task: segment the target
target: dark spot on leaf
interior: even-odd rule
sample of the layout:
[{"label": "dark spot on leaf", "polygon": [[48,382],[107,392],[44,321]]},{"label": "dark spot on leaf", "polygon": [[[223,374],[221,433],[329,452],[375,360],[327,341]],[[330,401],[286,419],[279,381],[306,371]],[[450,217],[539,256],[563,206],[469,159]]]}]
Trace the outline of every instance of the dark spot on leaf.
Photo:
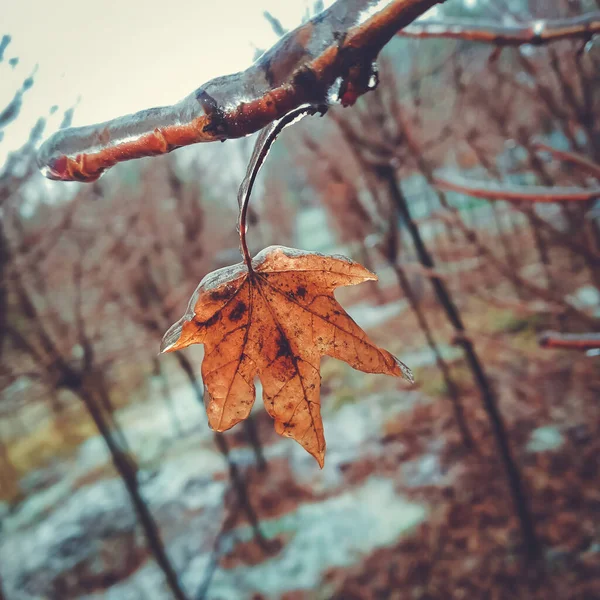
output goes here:
[{"label": "dark spot on leaf", "polygon": [[293,353],[288,340],[283,334],[280,334],[276,342],[278,350],[275,358],[286,357],[293,357]]},{"label": "dark spot on leaf", "polygon": [[233,294],[233,290],[227,286],[223,288],[215,290],[210,293],[210,299],[214,301],[228,300]]},{"label": "dark spot on leaf", "polygon": [[242,301],[239,301],[236,305],[231,312],[229,316],[230,321],[237,322],[243,317],[246,312],[247,308],[246,304]]},{"label": "dark spot on leaf", "polygon": [[217,312],[211,317],[205,321],[203,322],[199,322],[198,325],[201,326],[205,327],[209,327],[215,324],[219,319],[219,313]]},{"label": "dark spot on leaf", "polygon": [[303,286],[299,286],[296,291],[296,295],[300,297],[302,300],[306,296],[307,292],[306,288]]}]

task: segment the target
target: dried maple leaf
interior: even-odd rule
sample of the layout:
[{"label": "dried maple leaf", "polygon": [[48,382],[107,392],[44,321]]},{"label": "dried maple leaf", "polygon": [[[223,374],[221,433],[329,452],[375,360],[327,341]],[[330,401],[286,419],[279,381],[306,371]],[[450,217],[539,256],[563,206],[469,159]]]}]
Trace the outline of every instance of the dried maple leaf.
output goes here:
[{"label": "dried maple leaf", "polygon": [[205,401],[210,425],[215,431],[225,431],[248,416],[255,399],[254,379],[258,376],[263,386],[263,400],[279,434],[296,439],[323,467],[325,444],[320,409],[320,361],[322,354],[335,357],[364,372],[381,373],[412,379],[411,371],[390,353],[374,345],[334,298],[333,292],[338,287],[378,279],[375,275],[360,265],[342,256],[328,256],[272,245],[261,252],[252,260],[252,271],[243,263],[221,269],[206,276],[193,294],[185,315],[164,335],[161,351],[170,352],[198,342],[205,345],[202,373],[206,391]]}]

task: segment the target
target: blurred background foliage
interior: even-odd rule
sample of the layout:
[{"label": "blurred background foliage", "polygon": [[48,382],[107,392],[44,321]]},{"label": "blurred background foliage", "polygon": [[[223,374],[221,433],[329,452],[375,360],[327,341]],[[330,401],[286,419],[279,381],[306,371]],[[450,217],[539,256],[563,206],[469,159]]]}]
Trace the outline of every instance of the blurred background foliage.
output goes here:
[{"label": "blurred background foliage", "polygon": [[[462,40],[395,38],[380,56],[380,86],[351,109],[333,107],[325,117],[308,119],[285,132],[272,151],[253,198],[249,241],[252,252],[273,243],[350,256],[379,274],[379,282],[339,291],[339,298],[375,342],[390,349],[415,371],[415,387],[381,376],[367,376],[328,358],[322,364],[322,401],[329,452],[323,472],[295,443],[276,436],[259,400],[250,423],[217,435],[207,428],[199,366],[202,348],[157,357],[161,335],[182,313],[198,281],[210,271],[239,261],[236,194],[254,139],[183,149],[169,155],[120,165],[93,185],[50,183],[35,168],[34,151],[45,132],[41,118],[24,147],[10,154],[0,172],[0,596],[9,600],[88,598],[341,598],[600,598],[599,360],[596,354],[539,347],[539,334],[548,330],[571,334],[600,331],[600,210],[597,199],[556,203],[490,201],[444,188],[441,179],[518,192],[523,185],[595,190],[600,182],[600,46],[596,38],[502,49]],[[509,2],[445,3],[437,18],[485,19],[510,24],[577,16],[598,9],[595,2],[515,0]],[[0,131],[18,116],[35,73],[0,114]],[[520,481],[526,515],[517,511],[505,474],[513,466]],[[0,45],[0,71],[14,67],[7,35]]]}]

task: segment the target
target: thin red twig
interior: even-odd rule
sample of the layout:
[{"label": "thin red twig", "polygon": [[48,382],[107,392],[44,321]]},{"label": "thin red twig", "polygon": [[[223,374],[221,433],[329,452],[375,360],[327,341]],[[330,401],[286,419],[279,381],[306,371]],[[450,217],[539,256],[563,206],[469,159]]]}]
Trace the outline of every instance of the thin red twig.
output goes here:
[{"label": "thin red twig", "polygon": [[544,348],[563,349],[583,351],[595,350],[600,349],[600,333],[566,334],[551,331],[547,331],[542,334],[539,339],[539,345]]},{"label": "thin red twig", "polygon": [[435,176],[433,183],[438,190],[462,193],[477,198],[495,201],[527,202],[548,203],[557,202],[588,201],[600,197],[600,187],[590,188],[565,187],[523,186],[513,185],[501,187],[489,182],[470,181],[465,179],[441,177]]},{"label": "thin red twig", "polygon": [[593,162],[588,158],[580,154],[573,152],[561,150],[540,142],[537,142],[532,145],[533,150],[547,152],[556,158],[565,162],[569,162],[575,164],[595,177],[600,180],[600,166]]},{"label": "thin red twig", "polygon": [[555,20],[540,19],[526,24],[503,25],[490,21],[470,21],[463,19],[445,19],[441,21],[428,21],[412,25],[398,32],[398,35],[415,38],[445,38],[491,44],[498,46],[542,45],[565,39],[589,39],[594,35],[600,33],[600,12],[595,12],[572,18]]}]

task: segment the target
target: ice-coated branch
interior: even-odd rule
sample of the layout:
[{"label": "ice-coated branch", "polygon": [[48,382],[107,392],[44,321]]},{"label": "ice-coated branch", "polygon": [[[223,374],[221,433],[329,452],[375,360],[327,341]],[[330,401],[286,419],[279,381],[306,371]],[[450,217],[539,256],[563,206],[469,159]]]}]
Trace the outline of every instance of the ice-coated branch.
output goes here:
[{"label": "ice-coated branch", "polygon": [[547,152],[557,159],[574,164],[594,176],[595,178],[600,180],[600,166],[581,154],[569,151],[561,150],[540,142],[536,142],[531,146],[535,151]]},{"label": "ice-coated branch", "polygon": [[588,40],[593,36],[600,33],[600,12],[594,12],[572,18],[554,20],[540,19],[524,24],[505,25],[490,21],[486,21],[458,19],[445,19],[441,21],[428,21],[411,25],[398,32],[401,36],[417,38],[444,38],[484,43],[500,46],[517,46],[528,44],[540,46],[556,41],[568,39],[577,39]]},{"label": "ice-coated branch", "polygon": [[600,333],[594,333],[572,334],[547,331],[542,334],[539,338],[539,345],[544,348],[563,349],[583,351],[596,350],[600,349]]},{"label": "ice-coated branch", "polygon": [[515,185],[499,186],[491,182],[478,182],[456,177],[451,178],[436,176],[433,181],[434,186],[441,191],[450,191],[465,194],[472,197],[495,201],[528,202],[546,203],[559,202],[584,201],[600,198],[600,187],[589,188],[567,187],[523,186]]},{"label": "ice-coated branch", "polygon": [[398,30],[408,25],[440,0],[337,0],[333,5],[296,29],[286,34],[245,71],[213,79],[206,83],[175,105],[149,109],[91,126],[66,129],[56,133],[43,144],[38,154],[38,166],[48,178],[69,181],[94,181],[107,169],[119,162],[142,157],[163,154],[185,145],[242,137],[257,131],[303,104],[319,106],[338,99],[343,105],[352,105],[359,96],[375,86],[376,78],[373,63],[379,52]]}]

